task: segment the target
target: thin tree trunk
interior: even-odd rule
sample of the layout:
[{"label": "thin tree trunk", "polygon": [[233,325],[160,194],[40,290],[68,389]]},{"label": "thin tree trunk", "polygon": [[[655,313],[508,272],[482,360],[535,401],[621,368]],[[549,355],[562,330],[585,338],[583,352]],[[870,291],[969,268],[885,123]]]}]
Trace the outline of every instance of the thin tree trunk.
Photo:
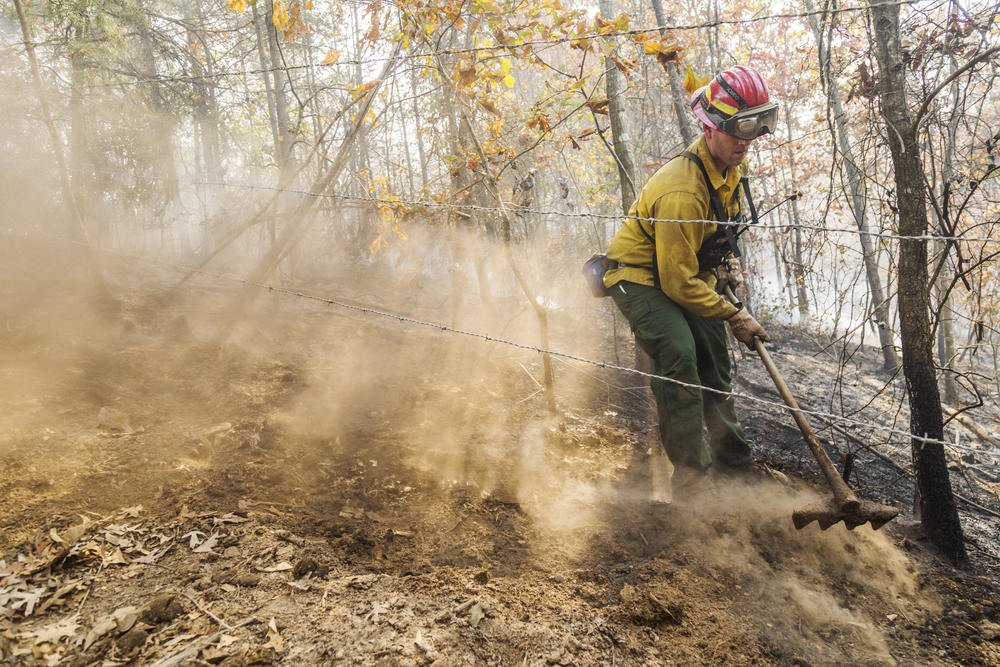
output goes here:
[{"label": "thin tree trunk", "polygon": [[[948,295],[948,281],[945,270],[938,273],[937,289],[941,299],[938,310],[938,324],[937,328],[940,366],[944,369],[942,375],[945,401],[954,405],[958,399],[957,385],[951,365],[955,363],[954,340],[954,318]],[[957,79],[951,84],[952,109],[948,124],[941,170],[941,182],[940,186],[941,210],[945,212],[950,210],[949,202],[954,166],[954,152],[959,122],[961,118],[960,98],[961,94],[959,83]],[[949,57],[951,66],[950,71],[955,72],[958,68],[952,51]],[[949,21],[958,24],[958,18],[952,5]],[[940,246],[942,252],[948,252],[948,245],[942,242]]]},{"label": "thin tree trunk", "polygon": [[[413,176],[414,172],[410,147],[410,139],[408,126],[405,119],[406,115],[404,111],[399,114],[400,126],[400,137],[406,169],[406,175],[408,186],[408,195],[411,200],[415,199],[415,185]],[[399,84],[398,79],[393,81],[394,97],[398,96],[402,97],[399,88]]]},{"label": "thin tree trunk", "polygon": [[196,12],[192,24],[197,25],[200,29],[189,29],[189,37],[192,45],[197,44],[204,55],[204,63],[199,60],[196,49],[192,49],[190,60],[193,72],[197,80],[195,86],[198,90],[199,96],[195,103],[195,108],[201,130],[207,176],[213,183],[222,178],[222,163],[217,100],[215,94],[214,71],[214,63],[211,47],[200,30],[204,22],[203,6],[195,2]]},{"label": "thin tree trunk", "polygon": [[69,135],[70,145],[70,178],[73,185],[81,215],[85,219],[91,219],[92,214],[88,194],[86,165],[89,160],[89,144],[87,115],[84,108],[83,93],[85,72],[82,48],[84,35],[83,26],[79,25],[74,27],[70,50],[71,69],[70,118],[70,131]]},{"label": "thin tree trunk", "polygon": [[832,110],[837,142],[841,153],[850,191],[852,210],[858,229],[866,275],[883,357],[883,371],[890,374],[895,373],[900,365],[895,348],[888,301],[885,297],[878,267],[878,258],[872,244],[866,212],[866,196],[863,180],[851,146],[837,79],[831,75],[830,54],[822,35],[819,18],[814,13],[812,0],[806,0],[806,8],[809,13],[809,19],[818,47],[819,59],[828,98]]},{"label": "thin tree trunk", "polygon": [[[604,62],[606,82],[606,90],[609,103],[608,108],[613,138],[613,152],[618,168],[622,211],[626,216],[637,195],[636,174],[627,129],[624,99],[624,89],[621,74],[612,58],[605,58]],[[644,372],[653,372],[655,365],[652,359],[639,345],[635,345],[635,364],[637,369]],[[614,0],[599,0],[600,13],[608,20],[614,20]]]},{"label": "thin tree trunk", "polygon": [[[164,209],[179,193],[174,144],[175,126],[174,120],[164,100],[163,92],[158,78],[159,74],[155,57],[155,45],[150,30],[150,18],[145,14],[141,14],[137,19],[141,42],[141,54],[145,76],[149,79],[149,101],[151,117],[151,126],[154,130],[155,152],[152,157],[157,167],[157,173],[162,174],[164,180],[162,188],[163,203]],[[144,10],[146,5],[140,3],[140,8]]]},{"label": "thin tree trunk", "polygon": [[[809,313],[808,297],[806,292],[802,251],[801,228],[802,224],[797,205],[797,198],[793,198],[791,202],[792,232],[792,251],[793,257],[792,270],[797,300],[797,305],[800,316],[803,320],[808,317]],[[796,171],[794,139],[791,120],[790,105],[784,105],[788,135],[789,148],[789,171],[793,189],[797,187],[798,183]]]},{"label": "thin tree trunk", "polygon": [[[910,405],[910,430],[915,437],[911,442],[916,473],[921,522],[933,544],[956,564],[965,564],[968,560],[962,531],[953,495],[943,445],[923,442],[919,437],[941,440],[943,436],[942,410],[933,361],[933,342],[929,323],[930,303],[927,266],[927,244],[925,240],[905,239],[900,241],[898,281],[900,331],[903,345],[903,368]],[[907,69],[903,61],[900,40],[898,4],[870,2],[878,63],[882,114],[885,120],[895,177],[900,236],[921,236],[927,234],[926,196],[916,128],[906,101],[904,76]]]},{"label": "thin tree trunk", "polygon": [[288,74],[283,64],[278,38],[277,29],[273,21],[273,3],[266,3],[265,20],[264,26],[267,36],[273,82],[273,92],[278,134],[276,145],[276,154],[278,166],[283,174],[288,168],[291,157],[291,146],[292,142],[287,97],[285,93],[285,85],[288,80]]},{"label": "thin tree trunk", "polygon": [[[675,63],[665,63],[664,68],[667,74],[670,90],[670,96],[673,109],[685,148],[696,140],[696,133],[692,126],[689,109],[687,103],[686,91],[684,91],[680,73]],[[662,0],[651,0],[657,23],[661,26],[667,25],[667,19],[663,7]],[[660,31],[661,37],[666,33],[662,27]]]},{"label": "thin tree trunk", "polygon": [[64,200],[69,214],[70,226],[70,234],[82,245],[87,263],[103,306],[112,308],[114,301],[104,280],[99,266],[91,248],[85,222],[69,175],[60,137],[52,117],[31,38],[29,25],[21,0],[13,0],[29,61],[34,88],[50,138],[55,156]]},{"label": "thin tree trunk", "polygon": [[[456,104],[452,107],[458,115],[455,121],[460,121],[479,158],[483,185],[496,204],[500,218],[501,227],[500,232],[508,265],[524,295],[535,313],[539,328],[540,348],[546,350],[549,346],[549,332],[547,311],[541,303],[513,255],[511,239],[512,219],[499,190],[499,180],[491,167],[486,154],[474,131],[470,119],[462,106]],[[543,377],[547,407],[552,414],[556,412],[556,406],[554,390],[554,372],[550,354],[542,351]],[[440,54],[435,54],[436,64],[445,88],[450,91],[450,99],[457,99],[457,93],[451,78],[451,73],[445,67]]]},{"label": "thin tree trunk", "polygon": [[[637,194],[637,189],[635,183],[636,173],[627,131],[624,97],[624,88],[621,75],[612,57],[604,60],[609,115],[613,138],[614,154],[618,167],[621,192],[621,201],[623,213],[627,214]],[[614,7],[613,0],[599,0],[600,13],[609,20],[614,20]]]},{"label": "thin tree trunk", "polygon": [[417,89],[417,79],[416,68],[412,68],[410,75],[414,121],[420,167],[419,171],[421,178],[422,190],[426,193],[429,184],[427,170],[427,161],[421,128],[422,128],[421,115],[418,102]]},{"label": "thin tree trunk", "polygon": [[256,36],[257,52],[261,70],[268,113],[268,119],[271,132],[273,145],[275,149],[275,161],[280,164],[278,157],[278,148],[280,144],[280,133],[275,105],[274,86],[272,76],[268,62],[265,46],[266,36],[262,18],[257,8],[257,2],[251,5]]},{"label": "thin tree trunk", "polygon": [[[304,53],[306,65],[306,81],[310,111],[315,141],[319,141],[322,129],[318,99],[314,59],[312,46],[312,30],[308,21],[309,12],[303,10],[301,14],[303,23],[306,27],[306,32],[303,36]],[[322,172],[322,151],[315,151],[317,175]]]}]

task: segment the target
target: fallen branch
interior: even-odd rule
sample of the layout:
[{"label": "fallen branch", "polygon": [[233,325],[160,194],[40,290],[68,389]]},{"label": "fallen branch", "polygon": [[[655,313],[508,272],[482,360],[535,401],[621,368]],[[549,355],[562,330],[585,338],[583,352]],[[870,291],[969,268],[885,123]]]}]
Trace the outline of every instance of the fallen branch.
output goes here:
[{"label": "fallen branch", "polygon": [[[176,650],[154,663],[151,667],[178,667],[186,661],[195,659],[200,651],[205,645],[210,644],[220,638],[224,631],[219,631],[211,635],[200,638]],[[229,627],[228,631],[234,630],[253,622],[261,622],[255,617],[251,616],[233,626]]]}]

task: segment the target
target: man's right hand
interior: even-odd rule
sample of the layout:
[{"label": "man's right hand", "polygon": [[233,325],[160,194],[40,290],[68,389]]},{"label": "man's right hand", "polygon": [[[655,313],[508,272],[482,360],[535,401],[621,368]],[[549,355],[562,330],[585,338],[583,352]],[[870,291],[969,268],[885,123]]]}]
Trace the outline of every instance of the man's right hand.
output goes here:
[{"label": "man's right hand", "polygon": [[726,320],[729,324],[736,339],[747,346],[750,350],[754,349],[754,338],[759,338],[763,341],[768,341],[771,339],[761,325],[749,314],[745,308],[741,305],[738,311]]}]

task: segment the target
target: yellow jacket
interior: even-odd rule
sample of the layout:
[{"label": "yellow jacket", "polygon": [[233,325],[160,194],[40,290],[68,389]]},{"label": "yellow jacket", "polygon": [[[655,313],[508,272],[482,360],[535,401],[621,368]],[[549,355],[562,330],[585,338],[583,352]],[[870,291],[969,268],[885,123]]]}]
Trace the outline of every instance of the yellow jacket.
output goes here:
[{"label": "yellow jacket", "polygon": [[[610,287],[623,280],[650,286],[654,285],[652,271],[653,245],[639,227],[638,218],[668,220],[711,220],[715,217],[705,180],[698,166],[689,158],[677,157],[661,167],[647,182],[631,207],[627,218],[609,245],[607,256],[621,263],[633,265],[610,270],[604,276],[605,287]],[[661,288],[668,297],[682,307],[706,318],[726,319],[738,310],[715,291],[716,278],[711,271],[699,272],[697,253],[705,239],[712,235],[718,226],[715,222],[690,223],[656,222],[654,234]],[[738,194],[733,196],[746,169],[745,163],[734,169],[729,169],[725,178],[718,172],[703,135],[687,149],[702,158],[712,185],[731,215],[738,211]],[[645,219],[641,224],[648,233],[652,223]]]}]

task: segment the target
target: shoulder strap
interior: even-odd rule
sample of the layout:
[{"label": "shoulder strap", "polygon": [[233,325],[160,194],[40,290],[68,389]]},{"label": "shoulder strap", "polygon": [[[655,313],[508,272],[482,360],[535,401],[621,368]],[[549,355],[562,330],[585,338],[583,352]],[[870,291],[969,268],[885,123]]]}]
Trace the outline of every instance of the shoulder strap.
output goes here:
[{"label": "shoulder strap", "polygon": [[[692,161],[698,166],[703,176],[717,221],[725,223],[730,221],[730,218],[724,207],[720,197],[712,184],[704,164],[700,157],[696,154],[690,151],[685,151],[680,154]],[[740,257],[741,255],[737,242],[738,235],[734,229],[734,225],[727,224],[723,224],[724,233],[731,251],[736,258]],[[745,177],[741,180],[741,184],[745,181]],[[738,194],[734,195],[738,198]]]},{"label": "shoulder strap", "polygon": [[712,185],[705,166],[700,157],[696,154],[690,151],[685,151],[680,154],[695,163],[699,168],[703,176],[707,187],[714,212],[718,221],[728,221],[728,215],[717,192]]},{"label": "shoulder strap", "polygon": [[742,176],[740,183],[750,211],[752,224],[757,224],[759,221],[755,205],[752,198],[749,186],[749,180],[747,176]]}]

